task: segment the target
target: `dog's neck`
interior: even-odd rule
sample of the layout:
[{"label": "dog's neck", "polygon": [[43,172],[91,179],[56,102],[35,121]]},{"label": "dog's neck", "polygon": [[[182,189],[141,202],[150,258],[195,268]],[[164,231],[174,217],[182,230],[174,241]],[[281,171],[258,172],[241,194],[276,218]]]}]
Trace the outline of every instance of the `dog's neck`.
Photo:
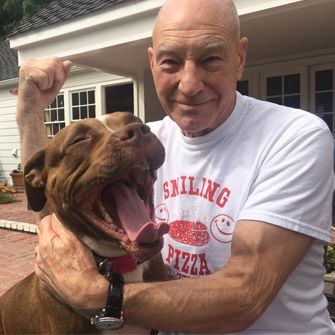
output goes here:
[{"label": "dog's neck", "polygon": [[128,254],[113,258],[104,257],[94,254],[95,259],[100,273],[104,275],[108,272],[117,272],[122,274],[124,278],[125,282],[143,282],[143,275],[149,264],[149,262],[145,262],[140,264],[136,264],[136,260],[129,255]]},{"label": "dog's neck", "polygon": [[[123,258],[125,256],[126,265],[124,267],[127,269],[133,269],[132,271],[124,272],[123,275],[125,282],[139,282],[143,281],[143,274],[149,263],[145,262],[141,264],[136,264],[136,260],[130,256],[115,243],[105,241],[101,240],[98,241],[94,239],[87,236],[81,237],[81,241],[94,253],[95,257],[98,256],[100,260],[100,262],[104,262],[104,266],[108,267],[109,265],[114,263],[113,271],[118,272],[115,267],[120,269]],[[99,268],[98,261],[96,257],[97,267]],[[110,268],[107,268],[107,271],[110,271]]]},{"label": "dog's neck", "polygon": [[100,273],[104,275],[109,272],[115,272],[123,274],[136,270],[137,266],[138,266],[135,259],[129,255],[127,254],[118,257],[112,258],[105,257],[98,255],[94,253],[95,260]]}]

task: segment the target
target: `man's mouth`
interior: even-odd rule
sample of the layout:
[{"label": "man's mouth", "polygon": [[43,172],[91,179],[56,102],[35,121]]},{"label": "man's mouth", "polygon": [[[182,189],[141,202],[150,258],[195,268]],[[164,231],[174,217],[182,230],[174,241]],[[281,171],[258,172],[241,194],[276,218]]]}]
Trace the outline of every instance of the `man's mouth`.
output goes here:
[{"label": "man's mouth", "polygon": [[193,107],[193,108],[205,105],[211,102],[213,100],[211,99],[206,99],[208,100],[199,101],[195,100],[191,101],[187,101],[181,100],[173,101],[177,104],[181,106],[183,106],[191,108]]}]

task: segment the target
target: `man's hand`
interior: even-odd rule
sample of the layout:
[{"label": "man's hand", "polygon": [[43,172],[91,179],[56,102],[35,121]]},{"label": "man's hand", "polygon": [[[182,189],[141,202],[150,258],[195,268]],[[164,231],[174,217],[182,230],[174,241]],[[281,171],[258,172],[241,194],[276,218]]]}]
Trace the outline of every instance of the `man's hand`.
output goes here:
[{"label": "man's hand", "polygon": [[64,61],[58,58],[54,57],[41,60],[37,60],[31,59],[27,60],[21,65],[19,73],[19,104],[24,104],[25,110],[31,112],[44,110],[49,104],[51,104],[59,92],[65,81],[70,75],[72,63],[68,60]]},{"label": "man's hand", "polygon": [[98,282],[106,286],[106,292],[100,287],[103,299],[104,301],[106,298],[108,283],[98,272],[92,253],[78,240],[74,234],[65,228],[55,215],[44,217],[39,225],[38,244],[35,249],[36,255],[35,272],[41,282],[41,286],[57,298],[69,305],[78,310],[86,310],[94,308],[92,303],[95,303],[94,294],[99,287]]},{"label": "man's hand", "polygon": [[55,57],[41,60],[27,60],[21,65],[19,73],[19,88],[16,119],[20,130],[21,146],[21,160],[24,165],[31,156],[40,149],[44,148],[47,142],[47,138],[44,123],[44,111],[47,106],[51,104],[59,92],[65,81],[70,75],[72,63],[69,61],[63,61],[58,58]]}]

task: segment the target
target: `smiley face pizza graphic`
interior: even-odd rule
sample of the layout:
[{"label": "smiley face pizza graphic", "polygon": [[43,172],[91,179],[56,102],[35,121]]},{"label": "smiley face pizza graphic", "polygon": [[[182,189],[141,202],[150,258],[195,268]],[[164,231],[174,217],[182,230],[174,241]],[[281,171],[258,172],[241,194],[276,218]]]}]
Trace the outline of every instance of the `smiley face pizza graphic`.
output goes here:
[{"label": "smiley face pizza graphic", "polygon": [[169,212],[167,207],[164,203],[157,206],[156,205],[155,212],[155,219],[157,223],[168,223],[169,221]]},{"label": "smiley face pizza graphic", "polygon": [[200,247],[208,244],[210,240],[210,236],[207,230],[207,228],[204,224],[199,222],[183,221],[175,221],[170,223],[170,228],[169,233],[170,237],[176,241],[187,245]]},{"label": "smiley face pizza graphic", "polygon": [[210,230],[212,235],[218,242],[225,243],[230,243],[232,239],[232,235],[235,228],[235,223],[233,219],[227,215],[224,214],[220,214],[213,218],[210,225]]}]

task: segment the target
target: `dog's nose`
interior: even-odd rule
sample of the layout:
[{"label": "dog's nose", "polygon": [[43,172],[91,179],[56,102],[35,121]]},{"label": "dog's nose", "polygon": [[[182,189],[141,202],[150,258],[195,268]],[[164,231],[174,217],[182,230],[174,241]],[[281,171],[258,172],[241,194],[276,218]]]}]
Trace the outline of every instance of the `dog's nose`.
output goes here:
[{"label": "dog's nose", "polygon": [[150,129],[147,125],[140,123],[132,123],[117,131],[115,134],[117,136],[123,141],[137,141],[147,134],[150,133]]}]

